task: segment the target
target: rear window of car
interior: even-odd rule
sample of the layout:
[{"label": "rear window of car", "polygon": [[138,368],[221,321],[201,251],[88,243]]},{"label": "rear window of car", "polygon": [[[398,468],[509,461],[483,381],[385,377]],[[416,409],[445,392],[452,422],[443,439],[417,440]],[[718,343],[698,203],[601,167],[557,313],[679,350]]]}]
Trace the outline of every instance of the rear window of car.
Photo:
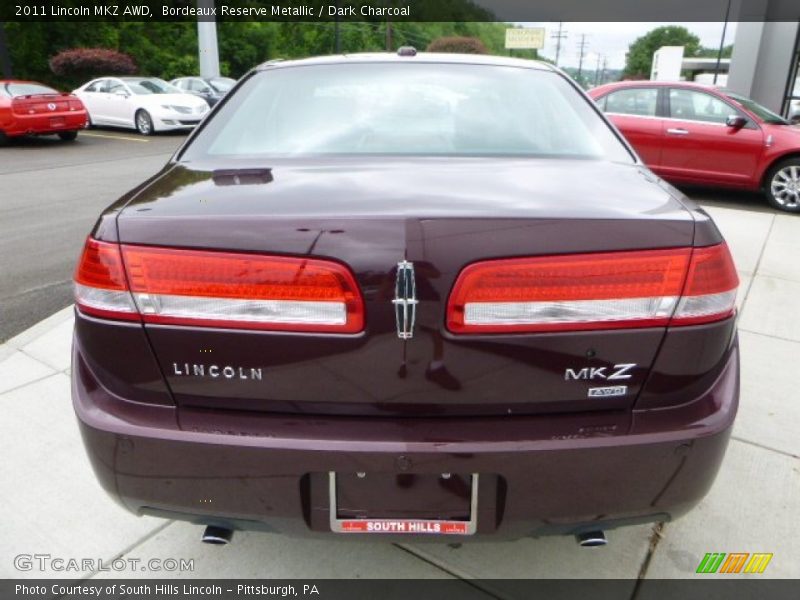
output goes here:
[{"label": "rear window of car", "polygon": [[148,78],[146,79],[124,79],[125,82],[133,93],[139,95],[180,93],[179,89],[160,79],[154,78]]},{"label": "rear window of car", "polygon": [[630,162],[634,159],[589,102],[560,75],[550,71],[518,67],[425,63],[409,64],[363,63],[288,67],[265,70],[249,78],[192,141],[181,157],[185,160],[219,157],[293,157],[317,155],[469,155],[602,158]]},{"label": "rear window of car", "polygon": [[610,93],[602,99],[602,106],[606,112],[642,116],[656,116],[657,110],[658,90],[655,88],[632,88],[615,91]]},{"label": "rear window of car", "polygon": [[226,78],[213,78],[208,80],[209,85],[218,92],[223,93],[228,92],[235,85],[236,81],[232,79]]},{"label": "rear window of car", "polygon": [[4,95],[12,97],[31,95],[50,94],[60,94],[57,90],[40,84],[32,83],[7,83],[2,85],[2,88]]}]

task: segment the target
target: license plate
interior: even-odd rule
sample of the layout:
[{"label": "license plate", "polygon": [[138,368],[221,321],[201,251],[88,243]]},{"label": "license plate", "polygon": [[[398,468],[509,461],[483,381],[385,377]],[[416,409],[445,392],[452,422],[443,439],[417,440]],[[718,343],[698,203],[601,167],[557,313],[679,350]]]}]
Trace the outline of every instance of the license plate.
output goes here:
[{"label": "license plate", "polygon": [[476,532],[477,524],[478,474],[471,474],[470,510],[468,520],[451,520],[400,518],[340,518],[337,503],[337,481],[335,472],[329,472],[330,526],[332,531],[337,533],[414,534],[443,535],[471,535]]},{"label": "license plate", "polygon": [[50,119],[50,126],[53,127],[63,127],[65,124],[65,119],[62,117],[54,117]]}]

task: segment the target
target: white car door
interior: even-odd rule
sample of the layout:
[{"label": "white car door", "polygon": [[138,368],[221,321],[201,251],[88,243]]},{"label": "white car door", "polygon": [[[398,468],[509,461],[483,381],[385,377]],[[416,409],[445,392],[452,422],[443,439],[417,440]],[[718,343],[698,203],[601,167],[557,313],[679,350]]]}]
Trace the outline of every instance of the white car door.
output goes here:
[{"label": "white car door", "polygon": [[82,90],[76,93],[85,106],[90,116],[92,123],[96,125],[108,124],[106,113],[106,95],[105,91],[108,87],[108,80],[102,79],[93,82]]},{"label": "white car door", "polygon": [[132,94],[131,90],[120,80],[116,79],[111,79],[109,89],[107,94],[108,104],[108,112],[110,123],[117,126],[130,128],[134,127],[134,117],[136,106],[136,96]]}]

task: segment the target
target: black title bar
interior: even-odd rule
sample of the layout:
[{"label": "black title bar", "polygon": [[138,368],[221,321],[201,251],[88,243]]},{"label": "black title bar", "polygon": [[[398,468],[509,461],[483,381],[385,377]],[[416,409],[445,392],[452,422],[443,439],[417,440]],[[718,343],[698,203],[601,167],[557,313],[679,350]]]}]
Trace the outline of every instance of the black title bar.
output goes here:
[{"label": "black title bar", "polygon": [[316,21],[483,21],[518,22],[577,21],[681,22],[723,21],[729,11],[729,21],[800,21],[800,0],[282,0],[269,1],[261,0],[1,0],[0,5],[0,21],[12,22],[55,21],[192,21],[198,20],[311,22]]}]

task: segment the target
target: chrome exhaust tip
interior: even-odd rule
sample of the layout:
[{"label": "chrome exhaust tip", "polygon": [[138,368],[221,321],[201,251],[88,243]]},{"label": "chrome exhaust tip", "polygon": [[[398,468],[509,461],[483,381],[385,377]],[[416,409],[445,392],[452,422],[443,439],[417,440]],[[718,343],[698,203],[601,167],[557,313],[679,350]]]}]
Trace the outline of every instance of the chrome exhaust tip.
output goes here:
[{"label": "chrome exhaust tip", "polygon": [[203,543],[215,545],[227,545],[232,539],[233,535],[233,531],[226,528],[208,525],[205,529],[201,539]]},{"label": "chrome exhaust tip", "polygon": [[597,531],[593,531],[581,533],[576,535],[576,542],[582,547],[590,548],[593,547],[601,547],[607,545],[608,541],[603,531],[599,530]]}]

